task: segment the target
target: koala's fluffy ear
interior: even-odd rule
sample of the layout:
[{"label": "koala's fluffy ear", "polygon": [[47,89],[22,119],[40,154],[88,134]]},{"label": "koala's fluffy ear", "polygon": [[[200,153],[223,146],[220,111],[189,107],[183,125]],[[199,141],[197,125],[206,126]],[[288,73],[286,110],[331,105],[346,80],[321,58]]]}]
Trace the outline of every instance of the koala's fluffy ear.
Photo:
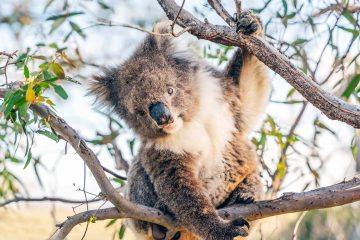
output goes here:
[{"label": "koala's fluffy ear", "polygon": [[104,69],[104,71],[102,75],[97,75],[93,77],[93,81],[90,83],[89,94],[95,96],[98,103],[103,106],[109,107],[116,106],[119,102],[118,94],[119,86],[117,76],[117,68],[106,68],[108,69]]},{"label": "koala's fluffy ear", "polygon": [[159,35],[151,34],[145,42],[146,45],[153,50],[157,50],[163,52],[163,53],[172,52],[174,46],[173,42],[175,38],[168,34],[171,32],[171,26],[172,21],[168,20],[164,21],[162,21],[156,24],[155,25],[152,31],[155,33],[159,34]]}]

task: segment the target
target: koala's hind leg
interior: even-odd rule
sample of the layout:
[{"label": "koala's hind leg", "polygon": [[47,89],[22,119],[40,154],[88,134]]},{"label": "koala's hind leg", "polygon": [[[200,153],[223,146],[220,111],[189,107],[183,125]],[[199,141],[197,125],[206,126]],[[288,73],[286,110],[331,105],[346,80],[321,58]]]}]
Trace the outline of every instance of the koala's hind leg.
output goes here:
[{"label": "koala's hind leg", "polygon": [[[234,84],[239,86],[240,92],[241,107],[242,111],[243,132],[246,133],[252,130],[263,111],[267,102],[269,89],[268,70],[266,66],[254,56],[249,53],[246,49],[238,48],[227,66],[225,74],[232,80]],[[250,11],[243,11],[237,18],[237,32],[249,35],[256,35],[261,36],[263,31],[261,22],[257,16]]]}]

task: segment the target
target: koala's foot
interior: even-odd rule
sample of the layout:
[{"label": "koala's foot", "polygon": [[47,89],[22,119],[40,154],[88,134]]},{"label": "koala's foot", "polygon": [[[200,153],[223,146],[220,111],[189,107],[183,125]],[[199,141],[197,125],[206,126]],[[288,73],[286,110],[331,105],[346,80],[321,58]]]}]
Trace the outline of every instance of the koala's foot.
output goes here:
[{"label": "koala's foot", "polygon": [[241,218],[230,222],[228,222],[221,226],[217,226],[210,230],[209,235],[205,238],[208,240],[220,240],[218,239],[225,240],[232,240],[236,237],[245,237],[249,235],[250,225],[245,219]]},{"label": "koala's foot", "polygon": [[234,16],[234,20],[236,23],[236,32],[238,33],[242,33],[248,35],[254,34],[258,35],[261,34],[262,30],[262,24],[260,20],[252,11],[248,10],[243,10],[239,15],[235,14]]}]

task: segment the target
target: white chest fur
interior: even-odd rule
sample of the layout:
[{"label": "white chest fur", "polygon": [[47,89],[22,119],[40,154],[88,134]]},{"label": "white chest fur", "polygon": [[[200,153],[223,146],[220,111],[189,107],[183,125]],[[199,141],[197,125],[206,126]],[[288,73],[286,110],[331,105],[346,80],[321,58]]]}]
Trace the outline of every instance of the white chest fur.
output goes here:
[{"label": "white chest fur", "polygon": [[176,132],[156,142],[155,146],[160,149],[167,149],[177,153],[187,152],[199,156],[196,163],[198,172],[202,171],[205,176],[223,170],[222,161],[222,154],[227,143],[231,139],[232,133],[235,129],[233,116],[229,108],[228,104],[224,99],[222,90],[220,84],[220,80],[213,77],[208,73],[200,71],[196,77],[196,85],[200,100],[200,107],[198,112],[191,122],[187,122]]}]

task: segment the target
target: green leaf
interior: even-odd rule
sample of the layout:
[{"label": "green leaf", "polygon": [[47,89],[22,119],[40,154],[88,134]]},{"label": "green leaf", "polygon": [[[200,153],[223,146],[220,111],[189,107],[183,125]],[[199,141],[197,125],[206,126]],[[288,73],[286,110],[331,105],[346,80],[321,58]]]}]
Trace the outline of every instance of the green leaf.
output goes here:
[{"label": "green leaf", "polygon": [[339,26],[339,28],[343,30],[353,34],[353,39],[357,38],[359,35],[359,31],[355,29],[345,28],[346,27]]},{"label": "green leaf", "polygon": [[30,150],[27,155],[27,159],[23,169],[24,169],[29,165],[30,161],[32,158],[32,153]]},{"label": "green leaf", "polygon": [[55,141],[55,142],[59,142],[59,137],[55,134],[54,133],[47,130],[39,130],[35,132],[43,135]]},{"label": "green leaf", "polygon": [[81,15],[85,13],[80,11],[78,12],[73,12],[67,13],[56,15],[51,16],[46,19],[47,21],[52,20],[56,20],[58,19],[72,17],[72,16]]},{"label": "green leaf", "polygon": [[342,14],[352,25],[356,26],[357,24],[357,23],[353,16],[349,11],[345,9]]},{"label": "green leaf", "polygon": [[50,5],[55,1],[53,0],[48,0],[44,8],[43,12],[45,13],[47,10],[49,6],[50,8]]},{"label": "green leaf", "polygon": [[336,135],[336,133],[323,123],[321,122],[317,119],[314,121],[314,125],[322,129],[324,129],[331,133],[331,134]]},{"label": "green leaf", "polygon": [[294,45],[300,45],[309,41],[309,40],[301,38],[297,39],[291,44]]},{"label": "green leaf", "polygon": [[118,234],[119,240],[123,240],[124,238],[124,236],[126,228],[124,224],[122,224],[120,229],[119,230]]},{"label": "green leaf", "polygon": [[113,9],[108,5],[102,0],[98,0],[97,3],[104,9]]},{"label": "green leaf", "polygon": [[11,162],[15,163],[19,164],[17,163],[21,163],[24,161],[14,157],[10,157],[8,158]]},{"label": "green leaf", "polygon": [[82,31],[80,27],[75,23],[71,21],[69,22],[70,24],[72,29],[77,33],[83,38],[84,38],[86,37],[84,33]]},{"label": "green leaf", "polygon": [[9,99],[9,101],[6,105],[5,111],[4,112],[4,116],[7,117],[10,113],[16,103],[18,102],[24,97],[20,91],[15,92]]},{"label": "green leaf", "polygon": [[113,220],[109,221],[105,227],[106,228],[116,223],[117,219],[111,219]]},{"label": "green leaf", "polygon": [[27,53],[24,53],[22,54],[15,60],[16,64],[17,67],[20,68],[24,65],[25,60],[27,57]]},{"label": "green leaf", "polygon": [[27,112],[28,108],[28,104],[27,106],[26,102],[25,102],[18,107],[19,108],[18,115],[19,113],[19,118],[23,120],[28,121],[29,116]]},{"label": "green leaf", "polygon": [[57,29],[65,22],[66,18],[58,18],[60,19],[56,19],[52,24],[51,27],[50,34],[52,33]]},{"label": "green leaf", "polygon": [[9,99],[14,93],[14,91],[10,90],[8,91],[7,91],[4,97],[3,102],[0,108],[0,112],[4,112],[5,108],[7,105]]},{"label": "green leaf", "polygon": [[119,178],[116,178],[116,177],[112,179],[114,181],[118,183],[122,186],[126,185],[125,184],[125,181]]},{"label": "green leaf", "polygon": [[63,69],[60,64],[56,63],[50,63],[49,66],[49,70],[55,74],[58,78],[63,79],[65,78],[65,74]]},{"label": "green leaf", "polygon": [[73,30],[71,30],[65,37],[63,41],[66,42],[67,42],[67,41],[72,34],[73,32]]},{"label": "green leaf", "polygon": [[355,76],[350,82],[347,87],[342,94],[343,97],[348,98],[349,98],[352,93],[355,92],[355,91],[358,86],[360,82],[360,74],[359,74]]},{"label": "green leaf", "polygon": [[286,97],[287,98],[291,97],[296,91],[295,87],[294,89],[293,87],[288,93]]},{"label": "green leaf", "polygon": [[65,100],[68,98],[68,95],[62,86],[54,84],[51,84],[53,87],[55,91],[59,96]]},{"label": "green leaf", "polygon": [[284,13],[283,16],[286,16],[288,11],[288,6],[286,1],[284,0],[282,0],[282,4],[284,9]]},{"label": "green leaf", "polygon": [[24,75],[27,80],[30,76],[30,73],[28,68],[27,65],[24,65]]}]

